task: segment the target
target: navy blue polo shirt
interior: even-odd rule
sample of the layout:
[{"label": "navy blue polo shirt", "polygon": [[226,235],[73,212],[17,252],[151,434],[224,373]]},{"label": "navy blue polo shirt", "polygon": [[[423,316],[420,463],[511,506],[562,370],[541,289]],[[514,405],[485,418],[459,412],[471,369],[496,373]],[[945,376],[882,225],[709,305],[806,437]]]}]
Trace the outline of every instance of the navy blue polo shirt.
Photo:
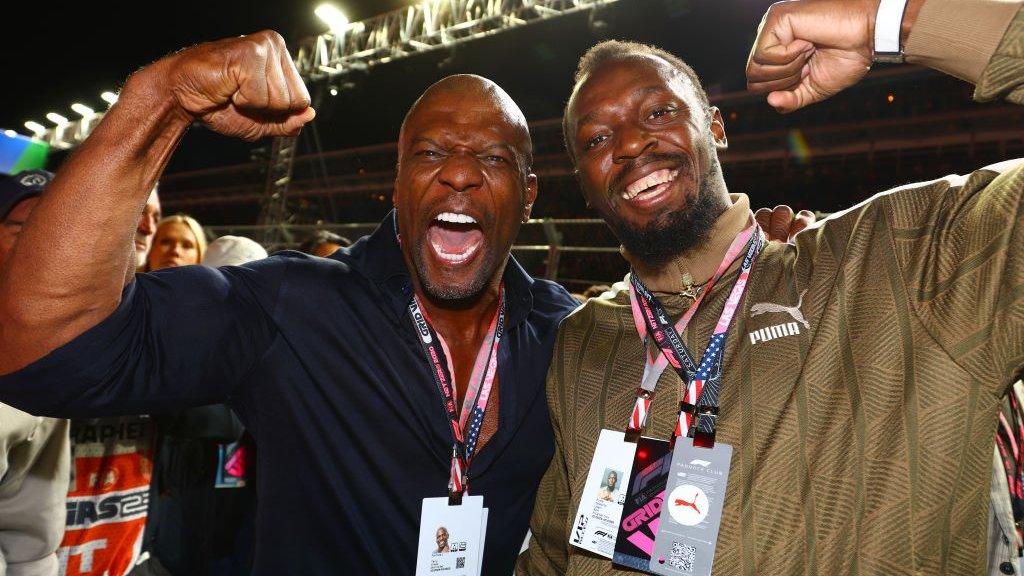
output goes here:
[{"label": "navy blue polo shirt", "polygon": [[[19,372],[0,378],[0,400],[34,414],[63,417],[145,414],[225,401],[232,405],[257,442],[259,487],[254,575],[414,574],[421,499],[446,495],[453,436],[406,308],[414,292],[389,215],[373,234],[325,259],[287,252],[245,266],[216,269],[194,266],[138,275],[126,289],[118,309],[91,330]],[[472,493],[482,495],[489,512],[483,574],[509,576],[527,529],[536,490],[553,454],[553,436],[543,389],[557,327],[577,303],[556,283],[531,279],[512,257],[504,272],[508,323],[499,351],[499,428],[477,455],[468,471]]]}]

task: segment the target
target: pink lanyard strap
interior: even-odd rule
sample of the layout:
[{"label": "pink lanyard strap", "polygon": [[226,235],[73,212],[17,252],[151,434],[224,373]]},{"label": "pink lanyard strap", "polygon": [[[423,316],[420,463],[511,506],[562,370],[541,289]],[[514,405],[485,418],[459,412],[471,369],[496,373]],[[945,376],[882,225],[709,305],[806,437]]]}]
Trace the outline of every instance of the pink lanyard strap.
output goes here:
[{"label": "pink lanyard strap", "polygon": [[[648,324],[657,324],[653,309],[637,295],[633,282],[630,282],[630,302],[634,321],[637,332],[644,344],[645,369],[628,426],[628,430],[638,432],[644,430],[658,380],[665,367],[671,363],[676,370],[683,369],[678,360],[659,343],[663,353],[655,355],[653,359],[647,353]],[[681,334],[686,328],[706,296],[730,267],[756,232],[757,226],[752,223],[738,233],[730,245],[716,271],[700,294],[674,326],[676,334]],[[730,323],[746,285],[750,270],[741,271],[714,333],[724,332]],[[695,406],[701,393],[702,381],[691,380],[684,393],[686,402]],[[676,431],[678,436],[685,417],[687,429],[692,423],[690,413],[682,412]],[[683,378],[685,383],[690,378]]]},{"label": "pink lanyard strap", "polygon": [[489,397],[497,372],[497,355],[504,326],[505,308],[505,296],[503,286],[500,290],[499,304],[474,363],[460,414],[455,413],[455,375],[449,349],[443,337],[434,330],[425,311],[419,302],[418,296],[414,296],[409,308],[434,380],[442,399],[443,406],[452,428],[454,439],[449,484],[449,495],[454,500],[461,501],[461,496],[468,491],[467,471],[474,455]]}]

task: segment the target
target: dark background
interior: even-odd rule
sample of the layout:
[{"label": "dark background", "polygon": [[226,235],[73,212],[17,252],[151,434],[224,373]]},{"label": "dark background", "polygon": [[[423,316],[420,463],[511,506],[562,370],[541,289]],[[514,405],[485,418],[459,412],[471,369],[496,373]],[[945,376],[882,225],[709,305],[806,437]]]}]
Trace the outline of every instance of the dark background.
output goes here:
[{"label": "dark background", "polygon": [[[749,193],[753,207],[781,204],[828,213],[843,209],[894,186],[972,170],[1005,159],[1024,156],[1024,108],[1003,103],[973,103],[970,84],[913,66],[877,66],[863,82],[826,102],[789,115],[776,114],[760,96],[745,93],[744,65],[759,19],[770,4],[767,0],[620,0],[610,6],[534,23],[455,47],[409,57],[333,80],[339,95],[331,97],[327,80],[310,84],[318,119],[300,135],[285,222],[297,232],[282,245],[295,245],[311,227],[327,227],[354,238],[369,231],[390,209],[399,124],[411,103],[429,84],[452,73],[477,73],[498,82],[517,101],[530,121],[541,191],[532,215],[539,219],[567,219],[558,224],[562,256],[524,247],[552,244],[543,225],[536,223],[523,227],[515,254],[531,273],[578,287],[620,278],[626,267],[616,253],[616,240],[602,223],[579,222],[597,215],[585,206],[563,147],[558,124],[579,56],[598,41],[615,37],[656,44],[686,59],[702,78],[713,103],[721,107],[731,148],[721,157],[729,191]],[[7,82],[0,105],[0,127],[24,131],[24,120],[42,121],[49,110],[73,117],[69,107],[75,100],[101,110],[100,91],[115,90],[134,69],[189,44],[270,28],[278,30],[294,48],[300,40],[326,31],[313,12],[316,4],[231,0],[153,4],[78,5],[66,8],[40,4],[43,15],[14,23],[0,39],[0,57]],[[160,183],[164,213],[190,213],[206,226],[209,235],[246,234],[277,248],[283,243],[267,241],[257,223],[267,196],[269,141],[247,144],[194,127],[185,137]],[[354,22],[407,4],[403,0],[335,2]],[[53,153],[49,168],[57,169],[67,153]]]},{"label": "dark background", "polygon": [[[425,86],[450,73],[473,72],[497,81],[513,96],[531,121],[559,116],[579,55],[598,40],[615,37],[655,43],[683,56],[694,66],[712,92],[743,88],[743,65],[758,22],[769,2],[761,0],[696,1],[676,0],[623,0],[596,12],[557,18],[447,50],[420,55],[377,67],[352,79],[357,87],[318,101],[318,125],[325,149],[393,141],[404,112]],[[68,108],[72,102],[80,102],[99,110],[105,107],[98,95],[105,90],[115,90],[132,71],[177,49],[200,42],[270,28],[279,31],[293,47],[298,39],[319,34],[327,28],[312,14],[317,2],[285,2],[217,0],[208,2],[71,4],[30,23],[24,21],[0,37],[0,59],[9,85],[0,104],[0,127],[26,132],[22,124],[29,118],[48,125],[44,115],[52,110],[70,118],[78,117]],[[193,130],[169,169],[173,171],[243,161],[249,146]],[[334,3],[355,21],[410,4],[400,0],[342,0]],[[311,86],[313,92],[322,91],[323,86]]]}]

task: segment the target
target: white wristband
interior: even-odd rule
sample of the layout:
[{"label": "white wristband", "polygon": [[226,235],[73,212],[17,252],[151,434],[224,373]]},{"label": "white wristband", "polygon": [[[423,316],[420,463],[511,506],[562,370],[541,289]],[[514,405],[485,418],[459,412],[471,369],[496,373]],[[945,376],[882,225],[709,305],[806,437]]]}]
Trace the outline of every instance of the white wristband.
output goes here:
[{"label": "white wristband", "polygon": [[907,0],[880,0],[875,22],[874,39],[874,61],[879,62],[903,62],[903,56],[900,41],[901,27]]}]

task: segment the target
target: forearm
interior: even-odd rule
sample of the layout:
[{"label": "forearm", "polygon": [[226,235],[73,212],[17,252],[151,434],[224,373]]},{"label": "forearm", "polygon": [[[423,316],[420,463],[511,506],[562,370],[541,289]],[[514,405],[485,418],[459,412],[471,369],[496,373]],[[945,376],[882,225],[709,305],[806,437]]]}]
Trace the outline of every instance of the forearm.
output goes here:
[{"label": "forearm", "polygon": [[140,214],[149,193],[192,119],[177,106],[165,80],[167,61],[163,61],[130,77],[119,100],[92,134],[62,168],[33,211],[0,275],[0,375],[24,366],[77,336],[110,314],[118,305],[127,269],[132,257],[132,238]]}]

